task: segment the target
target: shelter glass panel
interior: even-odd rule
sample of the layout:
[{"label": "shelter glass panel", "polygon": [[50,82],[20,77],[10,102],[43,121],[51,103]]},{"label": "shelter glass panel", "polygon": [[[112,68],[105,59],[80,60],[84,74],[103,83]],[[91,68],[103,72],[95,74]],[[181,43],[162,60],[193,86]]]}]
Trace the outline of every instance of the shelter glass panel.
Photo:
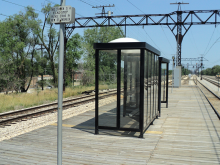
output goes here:
[{"label": "shelter glass panel", "polygon": [[120,126],[122,128],[139,128],[139,120],[140,108],[139,110],[140,102],[140,49],[134,49],[130,50],[121,50],[121,75],[123,75],[123,77],[121,80],[121,92],[122,94],[120,103],[121,101]]},{"label": "shelter glass panel", "polygon": [[167,77],[167,72],[166,74],[167,70],[167,64],[166,63],[162,63],[161,66],[161,82],[162,80],[161,85],[161,101],[166,101],[166,85],[167,81],[166,83]]},{"label": "shelter glass panel", "polygon": [[152,67],[151,82],[151,103],[152,115],[152,119],[155,115],[155,108],[154,110],[155,103],[154,105],[155,100],[154,95],[155,91],[154,80],[155,66],[155,62],[154,55],[155,54],[151,53],[152,59],[151,58]]},{"label": "shelter glass panel", "polygon": [[[116,91],[117,85],[117,50],[100,50],[99,53],[99,105],[101,105],[103,101],[102,99],[103,93],[107,90],[115,90],[116,94],[118,92]],[[115,102],[110,103],[99,107],[99,126],[105,126],[116,127],[116,123],[117,117],[116,119],[117,111],[117,102],[115,98]]]},{"label": "shelter glass panel", "polygon": [[155,87],[155,110],[156,116],[158,113],[158,73],[159,67],[158,69],[159,65],[158,56],[155,55],[155,81],[154,79]]},{"label": "shelter glass panel", "polygon": [[152,75],[151,76],[152,72],[152,61],[151,63],[152,59],[152,55],[151,52],[148,52],[148,62],[147,60],[148,66],[148,96],[147,94],[148,99],[147,97],[148,103],[148,113],[149,121],[153,120],[152,119],[152,110],[151,106],[152,108],[151,102],[152,98],[151,100],[152,90],[151,82],[152,78],[151,79]]},{"label": "shelter glass panel", "polygon": [[148,57],[149,55],[147,50],[145,50],[145,59],[144,74],[144,109],[143,107],[144,111],[144,115],[143,120],[144,118],[143,124],[144,122],[144,128],[146,127],[149,121],[149,117],[148,104],[148,80],[149,82],[148,75]]}]

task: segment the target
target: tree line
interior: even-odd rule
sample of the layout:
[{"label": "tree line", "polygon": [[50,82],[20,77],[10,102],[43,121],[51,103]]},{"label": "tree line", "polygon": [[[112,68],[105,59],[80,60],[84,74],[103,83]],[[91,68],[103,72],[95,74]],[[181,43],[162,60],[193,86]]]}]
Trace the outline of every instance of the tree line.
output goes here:
[{"label": "tree line", "polygon": [[220,74],[220,65],[216,65],[211,68],[209,68],[202,70],[202,74],[204,75],[217,76],[215,75]]},{"label": "tree line", "polygon": [[[0,91],[5,90],[7,91],[12,90],[18,92],[25,92],[29,89],[32,78],[39,75],[43,76],[45,73],[52,75],[53,78],[51,82],[53,86],[57,87],[58,71],[58,62],[59,34],[54,24],[50,23],[49,13],[51,9],[52,5],[49,3],[40,10],[44,15],[44,19],[40,20],[38,13],[30,6],[26,7],[25,11],[13,15],[0,22]],[[117,38],[123,37],[124,35],[119,27],[104,27],[100,28],[96,27],[97,28],[88,29],[84,30],[83,36],[76,33],[69,38],[66,45],[65,74],[65,86],[72,84],[72,76],[77,69],[81,68],[81,69],[85,70],[84,82],[91,83],[94,79],[95,65],[93,43],[102,42],[108,42]],[[116,61],[106,62],[112,58],[107,56],[109,58],[104,58],[101,61],[101,67],[103,72],[107,73],[111,73],[111,66]],[[78,62],[83,58],[83,64]],[[44,84],[43,80],[38,84]],[[59,6],[58,4],[53,6]]]}]

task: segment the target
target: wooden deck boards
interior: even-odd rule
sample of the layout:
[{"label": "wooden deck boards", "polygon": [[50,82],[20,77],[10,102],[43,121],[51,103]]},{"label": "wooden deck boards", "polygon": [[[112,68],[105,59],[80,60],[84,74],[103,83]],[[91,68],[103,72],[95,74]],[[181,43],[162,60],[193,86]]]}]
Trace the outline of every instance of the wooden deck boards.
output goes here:
[{"label": "wooden deck boards", "polygon": [[[140,133],[104,130],[100,130],[100,135],[94,135],[94,111],[90,111],[80,115],[67,119],[63,121],[63,164],[147,164],[151,165],[162,164],[197,164],[201,165],[206,164],[220,164],[220,122],[212,109],[204,97],[197,88],[183,87],[179,88],[174,88],[172,93],[169,93],[169,108],[162,108],[162,116],[154,121],[154,125],[151,125],[144,135],[144,139],[137,138]],[[24,134],[13,138],[9,140],[0,141],[0,164],[56,164],[56,145],[57,126],[54,124]]]}]

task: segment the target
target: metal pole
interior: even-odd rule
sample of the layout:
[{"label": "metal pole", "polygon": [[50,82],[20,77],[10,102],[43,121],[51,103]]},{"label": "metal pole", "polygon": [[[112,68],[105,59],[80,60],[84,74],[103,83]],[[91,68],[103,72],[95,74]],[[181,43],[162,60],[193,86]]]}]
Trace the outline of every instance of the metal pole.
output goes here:
[{"label": "metal pole", "polygon": [[202,56],[201,59],[201,81],[202,79],[202,73],[203,61],[203,55],[200,56]]},{"label": "metal pole", "polygon": [[[60,24],[60,30],[59,47],[59,67],[58,84],[58,117],[57,122],[58,120],[57,129],[57,163],[58,165],[62,165],[62,112],[63,94],[63,73],[64,53],[64,34],[65,26],[62,22],[62,24]],[[61,0],[61,6],[65,6],[65,4],[66,0]]]},{"label": "metal pole", "polygon": [[171,92],[172,94],[174,83],[174,63],[175,57],[174,56],[172,57],[173,61],[172,72],[172,88]]},{"label": "metal pole", "polygon": [[[43,74],[41,74],[42,87],[42,90],[44,90],[44,86],[42,85],[44,85],[43,82]],[[43,56],[43,52],[42,43],[41,45],[41,61]]]},{"label": "metal pole", "polygon": [[218,74],[218,93],[219,91],[219,72]]}]

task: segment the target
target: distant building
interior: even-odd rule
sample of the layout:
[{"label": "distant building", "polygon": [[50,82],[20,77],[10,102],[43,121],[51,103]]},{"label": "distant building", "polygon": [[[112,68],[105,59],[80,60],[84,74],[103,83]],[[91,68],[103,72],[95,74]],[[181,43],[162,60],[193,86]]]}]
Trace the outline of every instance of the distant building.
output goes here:
[{"label": "distant building", "polygon": [[[53,79],[53,76],[51,75],[43,75],[43,80],[48,80]],[[38,76],[38,81],[42,80],[41,79],[41,75]]]},{"label": "distant building", "polygon": [[[29,88],[33,88],[37,87],[37,83],[38,79],[37,77],[32,77],[32,78]],[[31,77],[28,77],[26,83],[25,87],[26,86],[27,86],[29,82],[30,78]]]},{"label": "distant building", "polygon": [[84,73],[84,70],[77,70],[76,72],[75,70],[74,76],[74,80],[77,81],[81,81]]}]

